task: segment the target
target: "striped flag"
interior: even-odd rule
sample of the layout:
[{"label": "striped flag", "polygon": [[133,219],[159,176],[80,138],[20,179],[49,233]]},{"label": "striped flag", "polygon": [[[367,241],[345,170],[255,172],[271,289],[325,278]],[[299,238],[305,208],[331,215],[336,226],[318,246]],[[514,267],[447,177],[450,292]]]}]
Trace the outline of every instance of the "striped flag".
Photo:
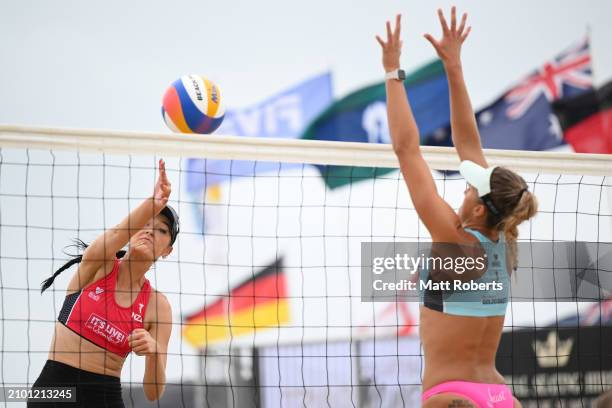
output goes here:
[{"label": "striped flag", "polygon": [[[391,143],[387,119],[385,82],[381,82],[358,90],[333,103],[311,123],[301,136],[302,139],[341,141],[372,143]],[[434,60],[409,74],[404,82],[415,119],[422,135],[427,135],[450,123],[450,111],[448,85],[443,65],[440,60]],[[317,166],[327,186],[332,189],[360,181],[382,176],[397,169],[342,166]]]},{"label": "striped flag", "polygon": [[229,294],[222,296],[211,304],[185,318],[183,324],[183,336],[192,346],[201,348],[217,342],[223,342],[233,338],[267,328],[278,327],[289,321],[289,311],[287,293],[287,279],[282,267],[282,258],[278,261],[257,273],[231,290]]}]

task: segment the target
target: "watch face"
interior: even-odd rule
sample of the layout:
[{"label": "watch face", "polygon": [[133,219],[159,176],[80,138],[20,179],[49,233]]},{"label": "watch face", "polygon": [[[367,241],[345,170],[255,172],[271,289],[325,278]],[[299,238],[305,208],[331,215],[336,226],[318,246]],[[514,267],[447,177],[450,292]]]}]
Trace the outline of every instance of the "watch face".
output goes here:
[{"label": "watch face", "polygon": [[398,79],[403,81],[404,79],[405,81],[406,77],[405,71],[400,69],[399,71],[398,69]]}]

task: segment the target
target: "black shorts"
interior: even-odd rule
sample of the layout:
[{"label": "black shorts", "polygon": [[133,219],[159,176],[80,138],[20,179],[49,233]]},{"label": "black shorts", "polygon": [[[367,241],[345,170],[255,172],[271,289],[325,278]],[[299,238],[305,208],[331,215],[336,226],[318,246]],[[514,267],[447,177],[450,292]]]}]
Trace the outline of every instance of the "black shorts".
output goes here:
[{"label": "black shorts", "polygon": [[83,370],[52,360],[47,360],[40,375],[33,385],[33,387],[44,387],[65,386],[76,387],[76,402],[71,403],[63,402],[59,403],[39,402],[27,402],[27,408],[49,408],[53,407],[64,408],[81,407],[104,408],[124,408],[121,392],[121,383],[119,377],[98,374]]}]

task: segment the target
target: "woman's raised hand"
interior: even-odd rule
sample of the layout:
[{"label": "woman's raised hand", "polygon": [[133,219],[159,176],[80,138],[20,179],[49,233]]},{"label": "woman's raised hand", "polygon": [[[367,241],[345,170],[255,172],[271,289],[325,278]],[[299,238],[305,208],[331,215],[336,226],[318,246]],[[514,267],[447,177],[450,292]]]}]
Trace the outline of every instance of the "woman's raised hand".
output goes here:
[{"label": "woman's raised hand", "polygon": [[380,36],[376,35],[376,39],[381,46],[383,51],[382,62],[386,73],[400,68],[400,61],[401,50],[403,42],[400,40],[401,24],[401,16],[399,13],[396,17],[396,22],[395,29],[392,30],[391,24],[388,20],[386,23],[387,40],[383,41]]},{"label": "woman's raised hand", "polygon": [[171,184],[168,179],[166,174],[165,163],[163,159],[159,159],[159,172],[157,181],[155,187],[153,196],[156,210],[161,211],[166,205],[168,201],[171,191]]},{"label": "woman's raised hand", "polygon": [[435,49],[438,55],[445,65],[453,65],[460,64],[460,58],[461,46],[471,31],[471,27],[466,27],[467,13],[463,13],[459,26],[457,26],[456,9],[453,5],[451,9],[451,21],[450,28],[442,10],[438,8],[438,14],[442,30],[442,38],[439,40],[434,39],[431,34],[424,34],[424,36],[432,45]]}]

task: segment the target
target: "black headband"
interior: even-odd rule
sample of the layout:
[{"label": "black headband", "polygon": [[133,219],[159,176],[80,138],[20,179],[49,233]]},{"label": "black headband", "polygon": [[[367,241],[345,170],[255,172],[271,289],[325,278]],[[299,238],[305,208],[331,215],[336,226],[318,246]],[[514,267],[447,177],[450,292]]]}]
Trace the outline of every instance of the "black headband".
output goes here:
[{"label": "black headband", "polygon": [[[483,202],[487,208],[493,215],[496,223],[502,219],[506,214],[503,214],[501,210],[494,205],[492,198],[490,193],[480,197]],[[529,189],[526,187],[520,190],[517,200],[512,208],[513,210],[517,206],[521,199],[523,195]]]},{"label": "black headband", "polygon": [[481,199],[488,209],[493,215],[497,217],[501,215],[501,210],[498,209],[494,204],[492,200],[491,194],[490,193],[481,197]]},{"label": "black headband", "polygon": [[170,246],[172,246],[176,240],[177,237],[180,231],[179,221],[179,217],[175,210],[169,205],[166,205],[159,214],[165,215],[171,225],[169,225],[171,238]]}]

